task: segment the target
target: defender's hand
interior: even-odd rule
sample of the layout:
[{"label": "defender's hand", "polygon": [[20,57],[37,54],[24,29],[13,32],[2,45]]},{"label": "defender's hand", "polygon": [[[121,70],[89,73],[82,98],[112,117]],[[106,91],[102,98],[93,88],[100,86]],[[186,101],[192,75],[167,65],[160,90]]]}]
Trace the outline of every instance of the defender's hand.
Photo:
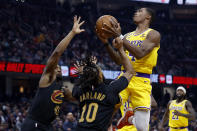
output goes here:
[{"label": "defender's hand", "polygon": [[123,48],[123,40],[120,39],[120,37],[118,37],[114,39],[112,43],[114,48],[118,49],[119,50]]},{"label": "defender's hand", "polygon": [[97,64],[97,60],[96,56],[91,56],[91,62],[95,64]]},{"label": "defender's hand", "polygon": [[80,29],[81,25],[83,25],[83,24],[85,21],[80,22],[81,17],[79,15],[78,19],[76,15],[74,17],[74,22],[73,20],[74,25],[73,26],[72,31],[74,34],[78,34],[85,31],[84,29]]},{"label": "defender's hand", "polygon": [[76,69],[75,70],[76,74],[83,74],[83,69],[85,65],[84,65],[78,61],[76,61],[76,63],[74,65]]},{"label": "defender's hand", "polygon": [[111,18],[110,22],[112,25],[112,27],[108,26],[105,22],[104,24],[104,28],[102,28],[102,30],[111,34],[113,34],[114,39],[115,38],[120,36],[121,34],[121,30],[120,23],[118,23],[112,18]]}]

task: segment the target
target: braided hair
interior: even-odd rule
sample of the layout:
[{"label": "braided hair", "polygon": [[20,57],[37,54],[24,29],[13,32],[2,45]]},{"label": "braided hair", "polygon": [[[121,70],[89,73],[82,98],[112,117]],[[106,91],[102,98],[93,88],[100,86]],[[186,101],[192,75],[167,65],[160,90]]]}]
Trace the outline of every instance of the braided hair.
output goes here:
[{"label": "braided hair", "polygon": [[79,80],[77,85],[79,85],[82,89],[91,90],[92,90],[92,87],[96,88],[98,85],[99,84],[104,81],[103,80],[104,77],[102,75],[102,80],[100,77],[100,73],[102,73],[100,67],[95,64],[92,59],[91,56],[90,56],[86,57],[86,58],[82,60],[83,66],[84,64],[83,72],[84,73],[80,74]]}]

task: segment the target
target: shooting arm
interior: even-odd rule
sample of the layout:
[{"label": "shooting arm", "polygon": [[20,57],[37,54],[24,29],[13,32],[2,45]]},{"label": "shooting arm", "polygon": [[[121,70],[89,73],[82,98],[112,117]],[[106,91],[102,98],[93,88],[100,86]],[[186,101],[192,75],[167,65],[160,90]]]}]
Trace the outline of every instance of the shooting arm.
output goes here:
[{"label": "shooting arm", "polygon": [[132,55],[138,59],[139,59],[145,56],[153,50],[153,48],[159,46],[160,42],[160,33],[154,30],[153,30],[152,31],[151,30],[147,36],[147,37],[143,42],[143,44],[139,47],[135,45],[129,43],[129,41],[125,38],[123,39],[124,45],[124,46]]}]

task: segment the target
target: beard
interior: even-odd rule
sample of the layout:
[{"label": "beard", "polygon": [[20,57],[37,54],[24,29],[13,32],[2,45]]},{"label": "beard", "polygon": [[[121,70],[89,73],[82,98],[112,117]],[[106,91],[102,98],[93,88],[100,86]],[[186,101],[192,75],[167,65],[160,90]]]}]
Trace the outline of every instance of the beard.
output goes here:
[{"label": "beard", "polygon": [[182,95],[178,96],[177,94],[177,98],[180,100],[184,99],[185,97],[185,95]]},{"label": "beard", "polygon": [[56,78],[57,82],[64,80],[63,79],[63,78],[61,74],[57,74]]}]

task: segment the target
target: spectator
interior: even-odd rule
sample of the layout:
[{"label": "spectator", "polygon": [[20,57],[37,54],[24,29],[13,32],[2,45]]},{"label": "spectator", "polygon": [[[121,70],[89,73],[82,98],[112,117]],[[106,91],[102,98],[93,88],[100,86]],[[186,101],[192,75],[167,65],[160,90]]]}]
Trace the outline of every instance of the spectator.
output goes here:
[{"label": "spectator", "polygon": [[64,131],[71,131],[76,128],[77,122],[74,116],[73,117],[73,113],[69,112],[69,114],[68,112],[65,120],[63,126]]}]

